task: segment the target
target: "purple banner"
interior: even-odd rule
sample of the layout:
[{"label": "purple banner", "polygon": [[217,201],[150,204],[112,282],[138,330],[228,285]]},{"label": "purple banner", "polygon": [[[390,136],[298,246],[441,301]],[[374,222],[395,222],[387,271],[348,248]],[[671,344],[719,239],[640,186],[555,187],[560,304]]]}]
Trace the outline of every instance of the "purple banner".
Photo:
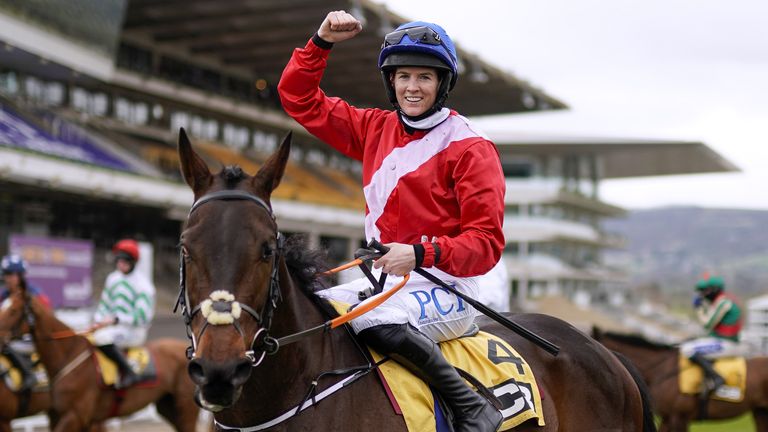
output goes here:
[{"label": "purple banner", "polygon": [[68,159],[119,170],[131,171],[129,165],[114,155],[97,146],[86,137],[74,135],[70,133],[57,138],[28,122],[8,108],[0,105],[0,145],[21,148]]},{"label": "purple banner", "polygon": [[27,263],[27,278],[29,282],[41,288],[44,293],[49,296],[54,307],[82,307],[91,305],[92,291],[92,283],[91,279],[93,256],[93,244],[89,241],[36,237],[17,235],[11,235],[9,241],[9,248],[11,252],[22,256]]}]

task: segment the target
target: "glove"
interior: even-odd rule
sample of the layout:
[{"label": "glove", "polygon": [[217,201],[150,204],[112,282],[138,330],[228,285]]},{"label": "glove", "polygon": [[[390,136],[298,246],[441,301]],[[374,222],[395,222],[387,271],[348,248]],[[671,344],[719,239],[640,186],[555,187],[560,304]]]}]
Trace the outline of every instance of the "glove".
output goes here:
[{"label": "glove", "polygon": [[693,299],[693,300],[692,304],[694,308],[697,308],[701,306],[703,302],[703,298],[701,296],[697,295],[695,295]]}]

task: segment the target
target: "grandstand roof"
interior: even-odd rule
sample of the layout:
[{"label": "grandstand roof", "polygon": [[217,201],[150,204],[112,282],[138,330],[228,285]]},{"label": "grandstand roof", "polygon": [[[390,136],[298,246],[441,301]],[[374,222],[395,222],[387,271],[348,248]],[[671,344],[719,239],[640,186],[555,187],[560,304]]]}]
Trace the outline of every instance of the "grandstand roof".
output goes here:
[{"label": "grandstand roof", "polygon": [[[389,11],[383,5],[368,0],[132,0],[128,3],[121,42],[209,65],[211,69],[235,73],[253,82],[262,79],[262,83],[274,88],[294,48],[304,46],[329,11],[344,9],[362,19],[365,30],[354,39],[334,47],[322,86],[328,94],[341,97],[359,107],[389,107],[377,68],[377,59],[383,35],[408,20]],[[462,68],[460,77],[461,83],[451,95],[451,107],[468,116],[567,108],[565,104],[506,71],[500,70],[459,46],[458,50]]]},{"label": "grandstand roof", "polygon": [[601,178],[606,179],[683,174],[726,172],[739,172],[739,168],[703,143],[696,141],[620,138],[603,137],[555,136],[539,133],[524,133],[505,131],[488,134],[498,147],[503,160],[505,156],[526,155],[542,155],[591,154],[598,155],[603,159]]}]

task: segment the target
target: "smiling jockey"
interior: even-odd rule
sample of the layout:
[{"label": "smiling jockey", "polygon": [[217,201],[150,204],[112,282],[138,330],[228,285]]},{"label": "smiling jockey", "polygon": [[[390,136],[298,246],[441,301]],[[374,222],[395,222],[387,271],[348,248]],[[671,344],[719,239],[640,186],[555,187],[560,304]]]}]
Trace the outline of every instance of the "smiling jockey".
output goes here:
[{"label": "smiling jockey", "polygon": [[[502,229],[505,185],[497,148],[462,116],[443,106],[458,77],[458,59],[453,43],[442,27],[427,22],[406,23],[385,36],[378,62],[387,94],[395,110],[358,109],[338,98],[326,96],[319,86],[333,44],[352,38],[363,29],[358,19],[343,11],[330,12],[305,48],[296,49],[282,76],[278,89],[285,111],[311,133],[349,157],[362,161],[364,193],[366,200],[365,230],[367,238],[376,238],[391,249],[373,266],[390,275],[384,289],[389,289],[415,268],[429,268],[431,273],[475,299],[484,286],[483,277],[498,262],[505,243]],[[416,274],[400,291],[376,309],[350,322],[362,339],[380,353],[389,355],[434,387],[454,410],[457,431],[489,431],[498,429],[502,419],[501,413],[472,391],[443,356],[435,343],[459,337],[472,325],[476,312],[469,304]],[[357,304],[358,294],[370,285],[366,278],[319,292],[320,296]]]},{"label": "smiling jockey", "polygon": [[681,345],[681,353],[703,369],[707,378],[707,386],[710,391],[714,391],[724,383],[724,379],[714,370],[711,360],[716,358],[742,355],[742,348],[739,344],[740,333],[743,323],[742,312],[737,300],[733,295],[724,291],[724,283],[722,277],[712,276],[699,280],[696,285],[697,296],[693,299],[698,319],[708,332],[708,336],[688,341]]}]

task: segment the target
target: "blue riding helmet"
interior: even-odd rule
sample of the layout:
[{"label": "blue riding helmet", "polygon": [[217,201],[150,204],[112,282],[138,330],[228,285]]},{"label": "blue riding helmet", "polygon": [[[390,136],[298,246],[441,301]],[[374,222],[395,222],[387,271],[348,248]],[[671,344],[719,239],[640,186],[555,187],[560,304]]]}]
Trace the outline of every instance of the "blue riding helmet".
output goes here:
[{"label": "blue riding helmet", "polygon": [[18,255],[12,254],[6,256],[2,258],[0,265],[4,274],[9,273],[13,273],[24,274],[26,271],[26,262]]},{"label": "blue riding helmet", "polygon": [[458,76],[458,57],[453,42],[442,27],[436,24],[419,21],[404,24],[385,36],[378,62],[386,90],[391,103],[399,109],[394,89],[388,78],[393,69],[402,66],[413,66],[432,67],[444,72],[440,84],[435,105],[430,112],[434,112],[441,109],[450,91],[455,86]]}]

